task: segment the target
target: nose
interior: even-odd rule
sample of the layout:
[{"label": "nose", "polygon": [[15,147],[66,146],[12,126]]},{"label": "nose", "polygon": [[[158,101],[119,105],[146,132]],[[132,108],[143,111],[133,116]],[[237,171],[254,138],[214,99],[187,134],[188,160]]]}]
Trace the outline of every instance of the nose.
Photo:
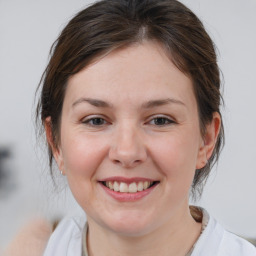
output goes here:
[{"label": "nose", "polygon": [[131,126],[127,126],[123,127],[116,127],[113,137],[111,141],[111,145],[109,151],[109,157],[111,161],[122,166],[126,168],[132,168],[146,161],[147,157],[147,151],[138,127]]}]

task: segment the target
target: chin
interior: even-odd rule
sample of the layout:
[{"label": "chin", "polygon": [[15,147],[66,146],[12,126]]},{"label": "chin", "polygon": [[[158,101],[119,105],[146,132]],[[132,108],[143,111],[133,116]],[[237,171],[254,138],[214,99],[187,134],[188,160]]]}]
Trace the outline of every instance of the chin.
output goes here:
[{"label": "chin", "polygon": [[118,216],[114,216],[112,217],[107,221],[105,223],[106,228],[117,234],[124,236],[132,237],[136,237],[144,235],[148,233],[152,229],[153,225],[149,219],[144,217],[142,218],[143,215],[139,215],[125,214],[125,216],[120,215]]}]

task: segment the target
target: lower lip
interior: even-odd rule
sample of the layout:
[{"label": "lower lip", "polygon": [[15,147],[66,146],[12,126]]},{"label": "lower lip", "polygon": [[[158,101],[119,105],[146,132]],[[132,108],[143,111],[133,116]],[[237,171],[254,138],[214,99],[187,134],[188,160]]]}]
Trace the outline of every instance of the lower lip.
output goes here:
[{"label": "lower lip", "polygon": [[123,193],[114,191],[110,189],[105,186],[100,182],[99,183],[106,193],[116,200],[122,202],[136,201],[141,199],[145,197],[151,193],[155,188],[158,184],[158,183],[147,189],[139,192],[133,193]]}]

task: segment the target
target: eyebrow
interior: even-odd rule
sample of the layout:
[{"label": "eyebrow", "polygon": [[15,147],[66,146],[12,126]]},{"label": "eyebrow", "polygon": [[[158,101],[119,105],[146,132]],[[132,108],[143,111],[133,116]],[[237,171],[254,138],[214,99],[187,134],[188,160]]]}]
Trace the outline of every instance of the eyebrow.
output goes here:
[{"label": "eyebrow", "polygon": [[[147,109],[165,105],[172,103],[173,104],[177,104],[185,106],[185,105],[182,101],[172,98],[165,98],[167,99],[163,99],[151,100],[147,102],[142,104],[142,108]],[[109,103],[102,100],[90,98],[81,98],[77,100],[72,104],[72,107],[74,107],[79,104],[82,103],[88,103],[96,107],[107,108],[113,108],[113,105]]]},{"label": "eyebrow", "polygon": [[177,99],[171,98],[167,98],[165,99],[151,100],[143,104],[142,103],[142,108],[147,108],[145,109],[152,108],[165,105],[172,103],[173,104],[177,104],[185,106],[185,104],[181,101]]},{"label": "eyebrow", "polygon": [[82,103],[86,102],[96,107],[106,108],[110,108],[113,107],[112,104],[106,102],[98,99],[88,98],[81,98],[77,100],[72,104],[72,107],[74,107],[79,104]]}]

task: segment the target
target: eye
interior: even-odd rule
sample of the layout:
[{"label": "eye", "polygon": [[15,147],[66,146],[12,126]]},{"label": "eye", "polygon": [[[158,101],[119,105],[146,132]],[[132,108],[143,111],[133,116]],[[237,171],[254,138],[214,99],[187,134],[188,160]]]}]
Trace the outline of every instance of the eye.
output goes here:
[{"label": "eye", "polygon": [[102,126],[108,123],[104,118],[98,117],[91,117],[93,118],[89,118],[82,120],[82,123],[87,125],[94,126]]},{"label": "eye", "polygon": [[164,126],[175,123],[172,119],[166,117],[160,116],[159,117],[155,117],[149,121],[149,124],[159,126]]}]

